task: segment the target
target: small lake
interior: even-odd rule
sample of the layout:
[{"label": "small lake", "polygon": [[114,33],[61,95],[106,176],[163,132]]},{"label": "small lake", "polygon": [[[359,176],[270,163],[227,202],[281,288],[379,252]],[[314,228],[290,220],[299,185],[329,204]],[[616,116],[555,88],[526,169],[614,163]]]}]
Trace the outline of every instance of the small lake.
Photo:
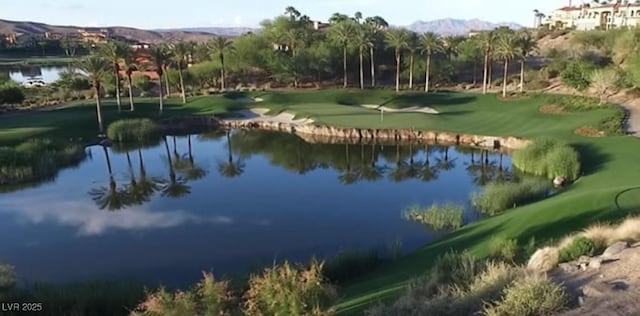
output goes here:
[{"label": "small lake", "polygon": [[59,66],[48,66],[26,65],[13,65],[9,66],[0,66],[0,72],[7,73],[10,79],[20,84],[28,81],[37,80],[41,80],[47,84],[52,83],[58,80],[62,71],[68,71],[69,67]]},{"label": "small lake", "polygon": [[[486,163],[481,163],[480,150],[419,144],[410,145],[350,144],[310,144],[293,135],[251,131],[237,131],[230,134],[220,133],[176,137],[141,150],[97,147],[87,147],[88,157],[76,167],[61,170],[54,179],[38,186],[0,195],[0,261],[14,265],[22,279],[33,280],[63,281],[102,277],[135,278],[151,282],[180,285],[196,281],[204,270],[219,274],[242,273],[286,259],[306,261],[314,255],[321,258],[333,255],[342,249],[387,249],[390,245],[400,243],[404,251],[413,250],[442,235],[402,218],[403,211],[407,206],[449,202],[468,203],[470,193],[492,179],[511,176],[511,162],[508,156],[490,152]],[[466,221],[477,220],[479,216],[467,208]]]}]

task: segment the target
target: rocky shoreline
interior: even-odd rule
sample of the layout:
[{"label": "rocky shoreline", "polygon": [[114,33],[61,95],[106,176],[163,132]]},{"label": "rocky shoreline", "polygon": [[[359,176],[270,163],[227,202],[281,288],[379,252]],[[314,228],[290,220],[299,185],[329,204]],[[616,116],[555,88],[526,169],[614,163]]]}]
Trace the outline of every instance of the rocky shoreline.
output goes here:
[{"label": "rocky shoreline", "polygon": [[190,131],[217,128],[274,131],[294,134],[311,143],[340,143],[351,142],[355,143],[366,142],[392,143],[405,142],[421,142],[439,144],[451,144],[499,150],[503,149],[510,150],[519,149],[527,146],[531,142],[526,139],[515,137],[506,137],[475,135],[458,133],[425,131],[413,129],[370,129],[335,127],[315,124],[301,124],[263,120],[241,119],[222,119],[210,116],[193,116],[189,117],[171,118],[160,122],[163,130],[170,132]]}]

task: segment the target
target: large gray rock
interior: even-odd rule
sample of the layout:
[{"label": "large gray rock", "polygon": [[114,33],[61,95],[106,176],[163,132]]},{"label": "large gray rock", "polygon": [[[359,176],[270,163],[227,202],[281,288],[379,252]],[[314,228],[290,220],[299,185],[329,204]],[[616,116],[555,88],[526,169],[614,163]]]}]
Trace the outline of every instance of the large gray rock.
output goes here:
[{"label": "large gray rock", "polygon": [[601,256],[605,259],[610,259],[614,257],[629,247],[628,243],[623,241],[624,242],[617,242],[607,248]]},{"label": "large gray rock", "polygon": [[550,271],[555,268],[558,264],[558,260],[559,252],[557,248],[549,247],[544,247],[546,248],[539,249],[532,255],[528,262],[527,267],[528,270],[538,272],[546,272]]}]

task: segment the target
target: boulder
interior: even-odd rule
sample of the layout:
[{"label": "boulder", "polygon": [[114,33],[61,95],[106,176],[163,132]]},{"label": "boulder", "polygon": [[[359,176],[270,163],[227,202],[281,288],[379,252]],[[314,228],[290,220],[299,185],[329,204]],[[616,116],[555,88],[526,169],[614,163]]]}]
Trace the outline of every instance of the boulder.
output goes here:
[{"label": "boulder", "polygon": [[564,177],[558,176],[553,180],[553,185],[554,183],[555,187],[562,187],[566,181],[566,179]]},{"label": "boulder", "polygon": [[528,270],[538,272],[547,272],[555,268],[558,264],[559,249],[552,247],[546,247],[537,250],[531,257],[528,262],[527,267]]},{"label": "boulder", "polygon": [[590,260],[588,265],[589,269],[597,270],[601,267],[603,260],[601,257],[594,257]]},{"label": "boulder", "polygon": [[623,241],[621,242],[617,242],[613,244],[606,249],[602,255],[603,259],[610,259],[617,255],[621,252],[629,247],[628,243]]}]

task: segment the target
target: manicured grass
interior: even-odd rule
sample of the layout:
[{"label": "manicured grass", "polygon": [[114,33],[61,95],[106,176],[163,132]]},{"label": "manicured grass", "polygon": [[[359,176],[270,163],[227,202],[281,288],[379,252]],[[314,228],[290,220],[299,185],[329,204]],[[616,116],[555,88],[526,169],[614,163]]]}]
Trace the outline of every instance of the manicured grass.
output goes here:
[{"label": "manicured grass", "polygon": [[[572,131],[581,126],[596,126],[603,118],[613,114],[614,110],[604,109],[561,115],[549,115],[538,112],[545,101],[541,96],[513,101],[500,101],[493,95],[446,93],[423,95],[396,95],[391,91],[371,90],[363,93],[355,92],[355,101],[367,104],[384,104],[389,107],[429,106],[439,111],[439,115],[407,113],[385,113],[382,123],[378,111],[351,105],[338,105],[335,100],[343,92],[338,89],[312,92],[297,92],[253,93],[265,101],[251,106],[269,108],[272,112],[289,111],[300,117],[310,117],[320,124],[348,127],[371,128],[413,128],[426,130],[502,136],[516,136],[528,138],[549,137],[561,139],[572,145],[580,154],[583,176],[562,193],[545,200],[511,210],[500,215],[476,222],[455,231],[446,237],[395,261],[383,264],[377,269],[346,284],[340,289],[341,301],[338,307],[341,314],[356,314],[378,302],[396,298],[410,280],[426,274],[434,259],[452,249],[459,251],[467,250],[478,257],[488,256],[490,241],[496,237],[516,240],[523,245],[533,236],[540,244],[583,228],[598,220],[617,220],[640,208],[640,190],[636,190],[640,176],[640,140],[624,136],[589,138],[576,135]],[[14,143],[27,137],[44,136],[91,139],[97,134],[95,119],[95,106],[91,103],[54,111],[11,117],[0,117],[0,143]],[[223,97],[199,97],[182,106],[177,100],[169,101],[164,116],[206,114],[222,115],[245,105]],[[139,100],[136,112],[117,114],[112,102],[105,108],[105,120],[107,124],[119,118],[157,117],[157,101],[152,99]]]},{"label": "manicured grass", "polygon": [[60,65],[58,66],[66,65],[73,62],[80,57],[54,56],[28,56],[0,55],[0,66],[25,65],[41,65],[45,66]]}]

